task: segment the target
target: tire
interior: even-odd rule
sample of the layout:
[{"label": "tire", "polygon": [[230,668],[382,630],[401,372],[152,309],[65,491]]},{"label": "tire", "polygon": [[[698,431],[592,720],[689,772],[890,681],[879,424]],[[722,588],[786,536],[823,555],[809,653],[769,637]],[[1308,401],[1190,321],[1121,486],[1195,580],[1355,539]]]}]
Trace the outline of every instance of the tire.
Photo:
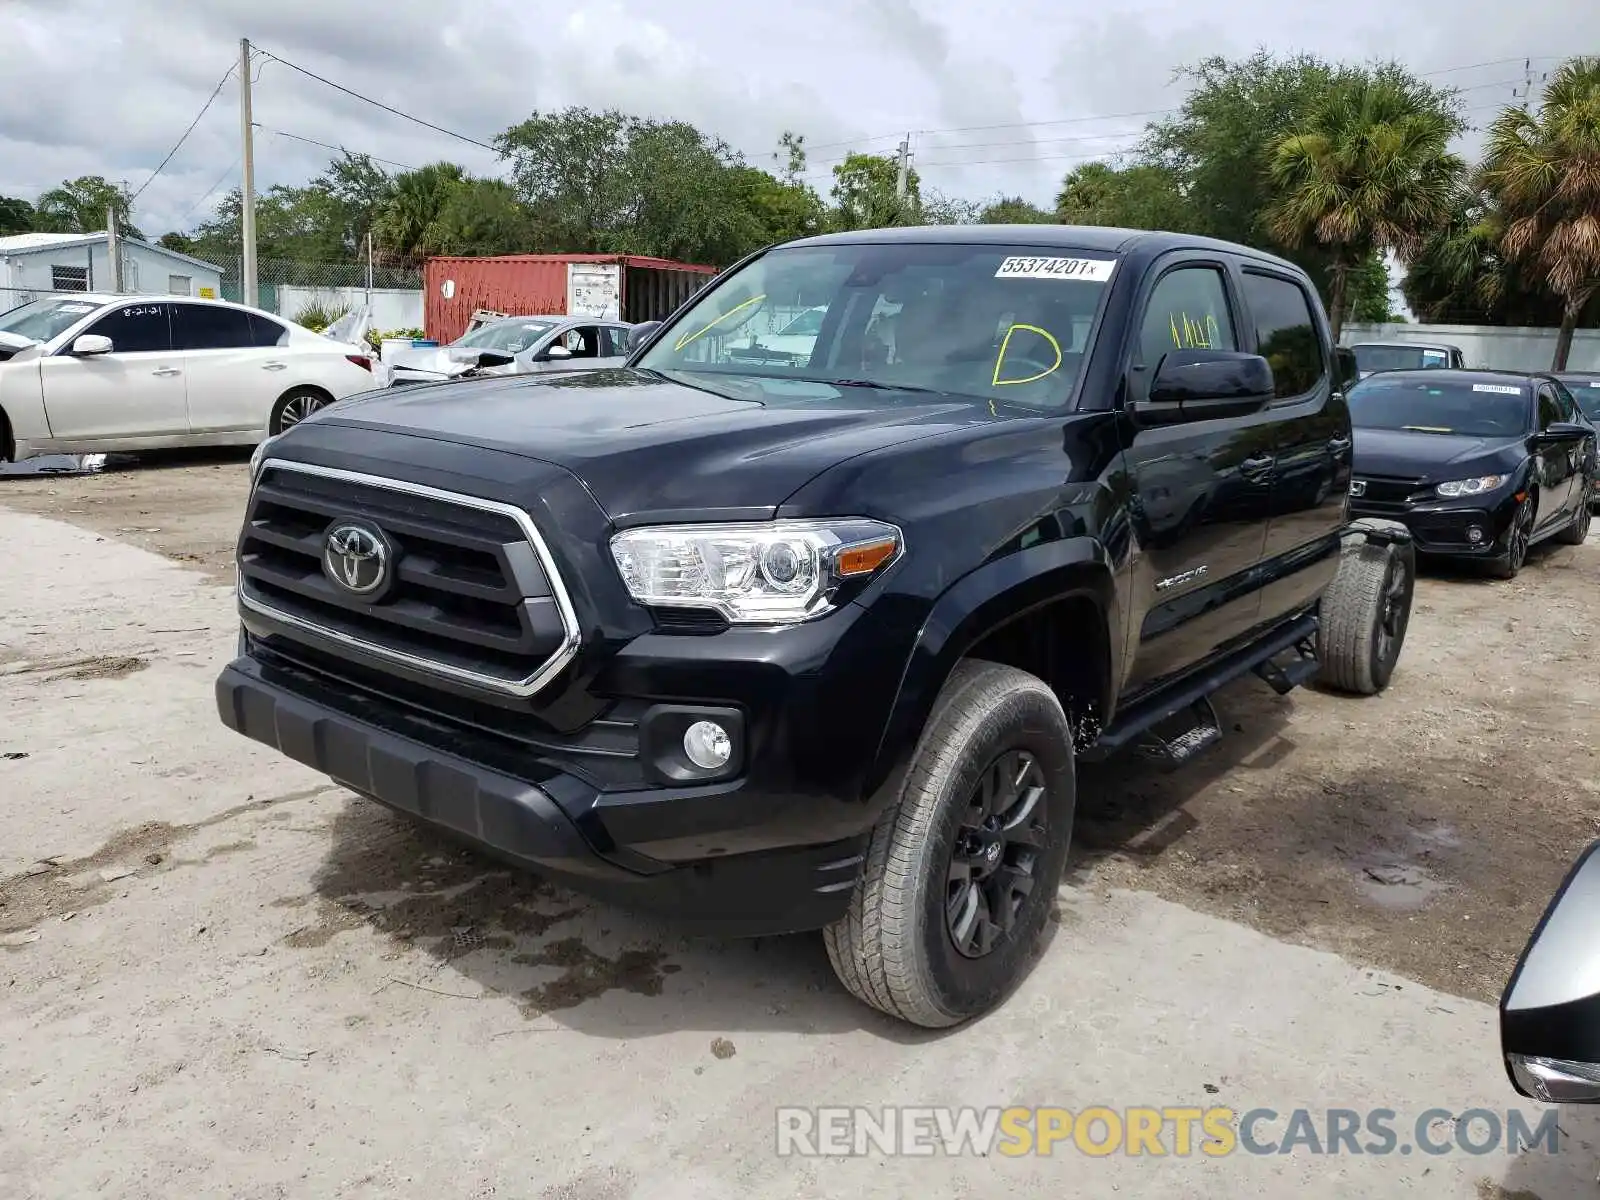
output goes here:
[{"label": "tire", "polygon": [[318,410],[332,403],[332,397],[321,389],[313,387],[298,387],[290,390],[278,399],[272,411],[268,428],[269,436],[276,436]]},{"label": "tire", "polygon": [[7,463],[15,461],[15,445],[8,419],[3,410],[0,410],[0,463]]},{"label": "tire", "polygon": [[[823,931],[827,952],[838,978],[855,997],[891,1016],[927,1028],[948,1028],[995,1008],[1025,976],[1065,867],[1076,803],[1072,731],[1058,699],[1040,679],[1014,668],[976,659],[959,662],[936,701],[896,805],[874,829],[847,914]],[[1007,842],[1005,829],[979,828],[985,796],[1010,821],[1015,840]],[[986,923],[1001,895],[1012,920]],[[1005,787],[1013,773],[1027,773],[1020,786]],[[983,947],[985,929],[993,935],[987,950]]]},{"label": "tire", "polygon": [[1362,541],[1344,549],[1335,578],[1321,599],[1317,645],[1320,683],[1340,691],[1358,695],[1374,695],[1388,686],[1405,640],[1415,587],[1415,553],[1411,546]]},{"label": "tire", "polygon": [[1558,543],[1568,545],[1583,545],[1588,538],[1592,516],[1587,494],[1590,490],[1589,478],[1585,477],[1580,480],[1585,493],[1583,500],[1578,506],[1572,520],[1554,539]]},{"label": "tire", "polygon": [[1490,563],[1489,572],[1495,578],[1506,580],[1514,579],[1525,564],[1537,511],[1537,493],[1530,489],[1507,531],[1507,548],[1505,553]]}]

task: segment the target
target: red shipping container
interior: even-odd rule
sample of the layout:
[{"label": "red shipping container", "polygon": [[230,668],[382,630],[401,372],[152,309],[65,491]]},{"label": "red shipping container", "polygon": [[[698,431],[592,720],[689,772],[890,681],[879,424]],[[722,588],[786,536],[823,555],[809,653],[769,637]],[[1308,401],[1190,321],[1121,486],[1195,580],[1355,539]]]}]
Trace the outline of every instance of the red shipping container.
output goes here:
[{"label": "red shipping container", "polygon": [[[566,255],[514,255],[487,257],[437,257],[427,260],[424,271],[424,319],[426,335],[444,345],[465,333],[473,313],[485,309],[512,316],[567,315],[571,298],[584,296],[590,304],[578,310],[634,322],[663,319],[718,274],[714,267],[636,256],[574,254]],[[603,306],[615,308],[615,312],[596,311]]]}]

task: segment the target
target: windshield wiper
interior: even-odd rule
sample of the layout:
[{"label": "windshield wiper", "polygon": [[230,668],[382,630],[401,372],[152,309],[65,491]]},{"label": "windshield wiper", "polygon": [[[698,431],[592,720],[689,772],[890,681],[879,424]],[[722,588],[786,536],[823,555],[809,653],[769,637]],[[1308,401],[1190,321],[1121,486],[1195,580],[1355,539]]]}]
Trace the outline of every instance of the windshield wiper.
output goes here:
[{"label": "windshield wiper", "polygon": [[847,387],[941,395],[948,394],[938,389],[908,384],[894,384],[868,379],[838,379],[797,376],[786,376],[780,378],[790,378],[803,382],[810,382],[839,387]]}]

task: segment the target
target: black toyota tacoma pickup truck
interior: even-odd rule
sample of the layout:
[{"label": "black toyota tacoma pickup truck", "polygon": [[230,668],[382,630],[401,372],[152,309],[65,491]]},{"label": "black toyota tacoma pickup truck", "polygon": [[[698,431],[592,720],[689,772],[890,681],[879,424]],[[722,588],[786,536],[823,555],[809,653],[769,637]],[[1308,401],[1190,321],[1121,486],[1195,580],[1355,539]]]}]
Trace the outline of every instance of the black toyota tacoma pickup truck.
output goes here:
[{"label": "black toyota tacoma pickup truck", "polygon": [[[1343,391],[1354,375],[1303,272],[1247,247],[1168,234],[1050,226],[866,230],[799,241],[751,255],[637,340],[625,368],[558,378],[506,377],[367,394],[331,406],[260,447],[237,555],[242,644],[215,688],[223,721],[367,796],[551,879],[699,930],[748,935],[821,929],[840,980],[866,1003],[921,1026],[949,1026],[996,1006],[1024,973],[1062,878],[1074,819],[1076,762],[1136,746],[1180,762],[1221,735],[1208,696],[1250,671],[1281,693],[1312,679],[1359,694],[1386,686],[1406,633],[1415,569],[1403,526],[1347,520],[1352,435]],[[814,341],[773,332],[820,308]]]}]

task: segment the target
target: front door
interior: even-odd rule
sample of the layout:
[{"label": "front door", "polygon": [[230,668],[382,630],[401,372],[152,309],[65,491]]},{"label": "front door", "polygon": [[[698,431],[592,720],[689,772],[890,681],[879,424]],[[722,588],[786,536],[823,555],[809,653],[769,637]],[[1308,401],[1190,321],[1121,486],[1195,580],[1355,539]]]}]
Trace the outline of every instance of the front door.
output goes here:
[{"label": "front door", "polygon": [[[1557,524],[1564,519],[1569,510],[1573,483],[1578,473],[1579,460],[1584,448],[1582,441],[1574,440],[1550,444],[1541,448],[1536,457],[1539,489],[1536,530]],[[1536,427],[1541,434],[1552,425],[1564,421],[1562,407],[1555,390],[1550,384],[1544,383],[1538,387],[1536,399]]]},{"label": "front door", "polygon": [[200,303],[173,303],[171,325],[174,348],[183,352],[187,383],[187,400],[190,428],[196,434],[264,430],[277,397],[286,389],[289,364],[277,347],[257,347],[256,331],[248,311]]},{"label": "front door", "polygon": [[1270,411],[1275,419],[1277,460],[1272,484],[1271,517],[1263,563],[1262,620],[1286,616],[1315,602],[1337,571],[1353,450],[1343,386],[1325,349],[1323,328],[1313,299],[1298,278],[1249,265],[1240,274],[1241,290],[1254,336],[1255,352],[1267,359],[1274,375],[1275,397]]},{"label": "front door", "polygon": [[[1260,605],[1258,567],[1264,554],[1278,417],[1266,408],[1256,414],[1141,428],[1125,408],[1119,419],[1124,430],[1124,459],[1135,495],[1133,518],[1136,553],[1133,566],[1128,674],[1123,687],[1131,695],[1204,659],[1256,624]],[[1176,261],[1159,276],[1146,295],[1124,396],[1131,401],[1146,396],[1162,356],[1173,349],[1241,349],[1239,306],[1226,265],[1219,257]]]},{"label": "front door", "polygon": [[185,435],[189,430],[183,356],[172,349],[167,303],[130,302],[105,314],[81,333],[107,336],[112,342],[111,353],[89,356],[72,355],[70,344],[40,362],[44,403],[52,437],[60,441],[90,442],[102,439]]}]

